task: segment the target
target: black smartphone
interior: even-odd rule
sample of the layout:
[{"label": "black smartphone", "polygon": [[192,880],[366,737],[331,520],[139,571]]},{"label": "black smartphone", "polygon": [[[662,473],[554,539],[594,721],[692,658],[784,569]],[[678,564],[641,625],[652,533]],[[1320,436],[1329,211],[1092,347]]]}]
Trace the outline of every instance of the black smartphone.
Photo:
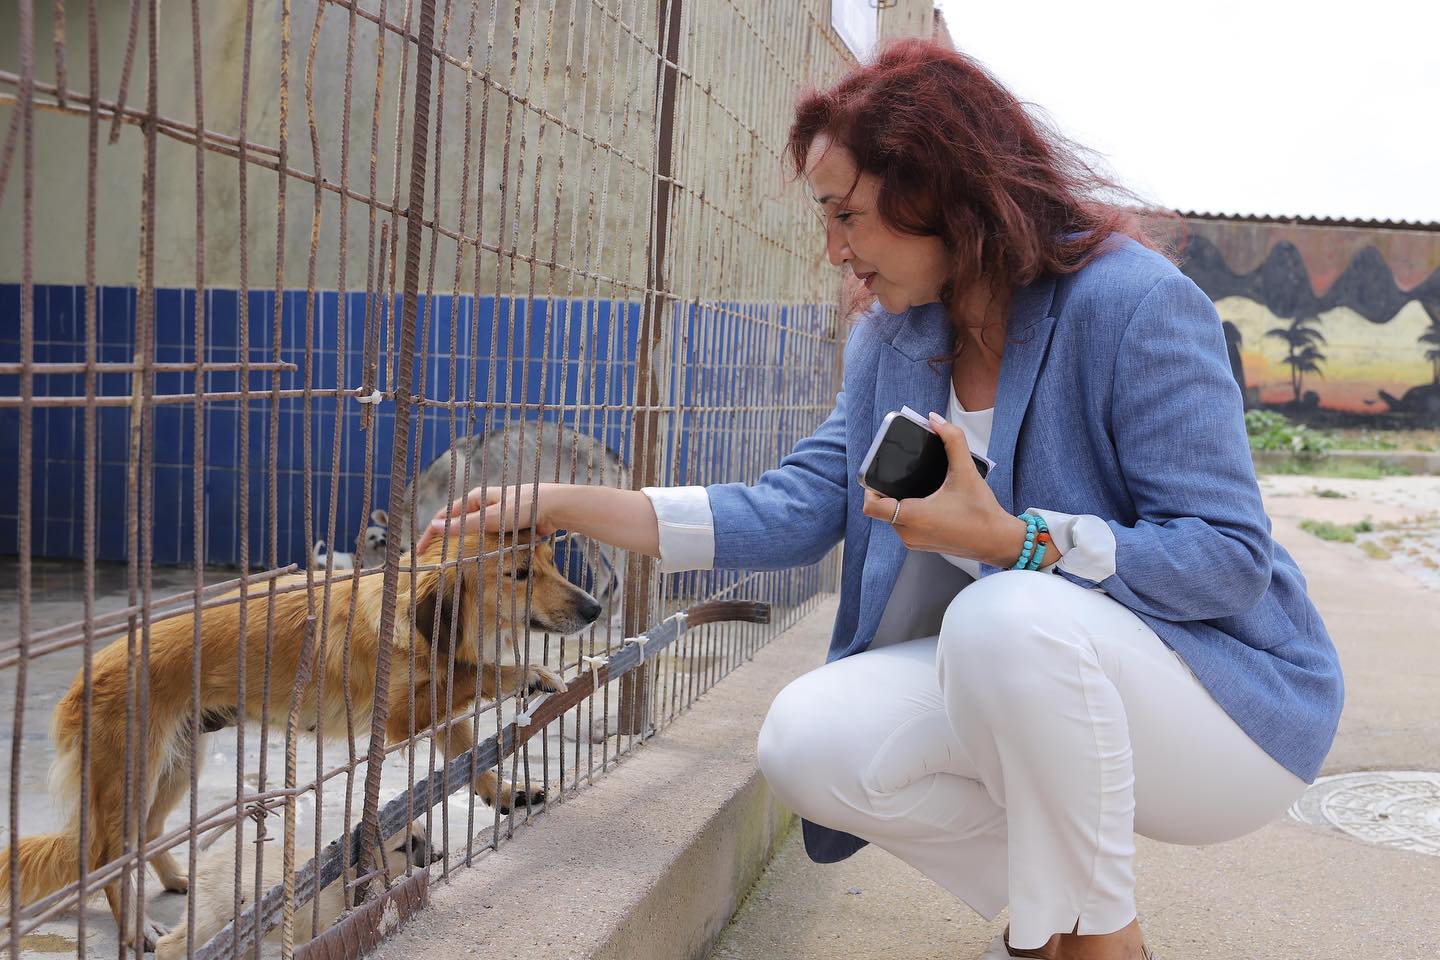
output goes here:
[{"label": "black smartphone", "polygon": [[[894,499],[921,498],[928,496],[940,488],[948,472],[948,460],[943,441],[917,416],[906,411],[887,414],[861,467],[859,480],[862,485]],[[972,454],[972,461],[983,478],[988,473],[988,463]]]}]

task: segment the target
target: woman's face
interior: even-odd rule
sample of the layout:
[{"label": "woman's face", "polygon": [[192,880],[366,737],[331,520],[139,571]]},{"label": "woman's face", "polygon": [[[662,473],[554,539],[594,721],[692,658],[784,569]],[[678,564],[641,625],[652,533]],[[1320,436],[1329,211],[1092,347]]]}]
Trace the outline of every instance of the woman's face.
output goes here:
[{"label": "woman's face", "polygon": [[805,177],[824,214],[827,256],[834,265],[846,265],[873,292],[886,311],[900,314],[910,307],[937,301],[951,267],[942,241],[938,237],[910,235],[893,230],[880,216],[877,203],[881,182],[876,175],[858,172],[851,153],[822,134],[814,140],[807,156]]}]

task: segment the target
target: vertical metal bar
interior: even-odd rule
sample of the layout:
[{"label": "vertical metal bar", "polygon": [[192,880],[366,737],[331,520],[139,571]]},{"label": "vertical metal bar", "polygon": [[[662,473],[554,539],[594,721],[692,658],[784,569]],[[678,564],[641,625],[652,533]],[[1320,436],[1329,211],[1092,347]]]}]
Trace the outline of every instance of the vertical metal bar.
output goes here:
[{"label": "vertical metal bar", "polygon": [[[94,402],[98,387],[95,366],[98,356],[98,288],[96,280],[96,222],[98,198],[99,90],[99,43],[96,0],[87,0],[89,96],[87,134],[86,211],[86,405],[84,415],[85,471],[83,501],[84,545],[84,637],[82,676],[84,690],[92,687],[95,635],[96,509],[97,410]],[[82,799],[78,824],[79,873],[76,900],[82,904],[87,901],[90,860],[90,828],[88,803]],[[90,769],[92,745],[91,711],[82,712],[80,775],[80,798],[89,798],[92,787]],[[88,952],[85,910],[77,912],[77,955],[82,960]]]},{"label": "vertical metal bar", "polygon": [[[294,881],[299,727],[307,683],[314,677],[316,772],[314,784],[317,849],[319,824],[323,821],[323,762],[324,630],[316,615],[314,562],[304,564],[306,577],[304,633],[286,722],[285,759],[284,843],[282,849],[282,867],[287,901],[282,923],[282,957],[289,957],[294,945],[295,886]],[[314,462],[313,429],[315,361],[316,277],[323,208],[323,163],[314,100],[314,75],[316,55],[326,4],[317,2],[305,63],[304,98],[314,174],[310,238],[307,259],[305,296],[301,412],[302,524],[307,544],[314,535]],[[328,586],[335,544],[333,534],[328,540],[326,570],[321,572]],[[311,903],[312,929],[318,928],[319,889]]]},{"label": "vertical metal bar", "polygon": [[[236,711],[234,809],[234,861],[231,915],[239,917],[243,900],[243,868],[245,860],[245,739],[248,711],[248,673],[251,641],[249,616],[250,612],[248,581],[250,562],[250,400],[251,380],[248,367],[251,360],[249,295],[248,112],[254,17],[254,0],[246,0],[242,45],[239,108],[238,112],[237,223],[239,262],[237,313],[240,371],[239,434],[238,518],[239,534],[238,557],[240,574],[237,634],[240,647],[236,680],[236,703],[242,707]],[[232,941],[231,960],[239,960],[242,948],[241,937]],[[263,826],[257,826],[257,841],[263,834]]]},{"label": "vertical metal bar", "polygon": [[[652,190],[652,212],[648,237],[640,339],[636,362],[636,403],[642,410],[633,421],[632,466],[633,481],[636,488],[660,483],[660,445],[661,414],[654,408],[665,400],[653,357],[663,341],[669,299],[664,291],[671,193],[674,123],[683,0],[657,0],[657,44],[662,52],[656,68],[657,149]],[[638,636],[650,621],[650,594],[655,565],[652,558],[632,554],[626,562],[625,635]],[[643,736],[648,730],[649,670],[647,666],[622,677],[620,691],[620,733]]]},{"label": "vertical metal bar", "polygon": [[[420,0],[420,18],[417,45],[414,117],[411,138],[410,189],[406,231],[403,316],[400,328],[400,347],[395,391],[396,425],[392,459],[389,509],[392,516],[403,516],[404,490],[395,480],[403,477],[408,457],[412,397],[411,392],[425,195],[432,67],[434,63],[435,0]],[[399,538],[389,538],[387,549],[375,684],[375,698],[369,742],[362,821],[365,851],[376,851],[380,840],[377,821],[381,767],[383,759],[392,653],[391,644],[396,625],[400,548]]]},{"label": "vertical metal bar", "polygon": [[65,57],[66,37],[66,14],[64,0],[53,0],[52,11],[52,26],[55,69],[56,99],[58,105],[63,108],[68,106],[68,98],[67,94],[68,82]]},{"label": "vertical metal bar", "polygon": [[[198,602],[204,586],[205,540],[204,536],[205,446],[205,376],[200,365],[206,359],[205,208],[205,126],[201,16],[200,0],[191,0],[192,74],[197,136],[195,150],[195,311],[193,433],[194,448],[192,474],[193,518],[193,588]],[[198,838],[192,831],[199,815],[198,780],[201,744],[202,621],[201,606],[197,601],[192,616],[191,708],[188,767],[189,820],[192,832],[187,845],[187,889],[196,885]],[[186,955],[190,955],[194,948],[196,897],[186,897]]]},{"label": "vertical metal bar", "polygon": [[31,502],[34,375],[30,365],[34,363],[34,292],[33,287],[34,181],[33,87],[34,83],[33,0],[19,0],[18,28],[20,32],[20,80],[17,110],[22,131],[22,235],[20,343],[22,405],[19,410],[18,523],[19,658],[16,667],[14,715],[10,759],[9,808],[9,857],[10,957],[20,958],[20,843],[19,820],[23,727],[31,628],[32,560]]},{"label": "vertical metal bar", "polygon": [[[274,281],[272,310],[272,360],[278,363],[284,360],[285,348],[284,326],[286,233],[288,206],[286,171],[289,165],[289,137],[291,30],[292,11],[290,0],[282,0],[280,7],[278,117]],[[279,553],[280,535],[279,438],[281,430],[281,398],[279,377],[272,377],[268,407],[269,421],[267,460],[267,516],[269,565],[271,569],[280,567]],[[277,603],[276,585],[273,579],[267,583],[261,702],[267,707],[261,711],[259,736],[257,792],[264,793],[268,786],[271,686],[277,629]],[[264,893],[264,864],[267,845],[259,841],[255,844],[252,903],[259,903]],[[260,954],[263,931],[258,923],[253,930],[254,952]],[[292,885],[286,883],[286,924],[291,921]],[[281,834],[282,846],[289,848],[293,843],[293,834]],[[289,953],[282,928],[282,957]],[[256,832],[265,830],[263,818]]]},{"label": "vertical metal bar", "polygon": [[122,910],[122,916],[131,924],[132,946],[137,960],[144,954],[146,827],[150,777],[149,734],[149,673],[152,611],[154,428],[156,290],[155,286],[158,105],[158,60],[159,0],[149,0],[146,19],[147,77],[144,161],[141,203],[140,284],[137,304],[138,387],[132,392],[132,478],[138,489],[138,508],[131,516],[131,547],[139,554],[130,561],[132,583],[138,580],[140,607],[138,666],[133,672],[135,686],[127,705],[133,707],[134,757],[133,797],[126,795],[134,820],[126,828],[133,831],[133,846],[126,842],[126,852],[133,866],[121,882],[123,907],[132,884],[127,878],[133,875],[134,915]]}]

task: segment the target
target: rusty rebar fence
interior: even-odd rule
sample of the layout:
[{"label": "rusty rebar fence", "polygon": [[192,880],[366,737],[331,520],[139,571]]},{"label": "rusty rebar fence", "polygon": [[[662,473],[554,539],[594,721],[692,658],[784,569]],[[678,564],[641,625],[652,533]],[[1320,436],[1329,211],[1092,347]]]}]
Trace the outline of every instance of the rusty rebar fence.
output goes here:
[{"label": "rusty rebar fence", "polygon": [[14,705],[0,725],[10,751],[0,837],[3,951],[211,957],[293,953],[337,921],[381,897],[408,910],[422,902],[425,882],[482,859],[523,821],[585,786],[833,588],[833,563],[784,573],[659,575],[652,563],[576,537],[443,538],[443,554],[410,550],[432,513],[475,486],[514,499],[514,485],[558,481],[637,487],[756,479],[828,413],[836,386],[838,276],[826,266],[803,191],[788,188],[781,155],[793,94],[847,66],[823,0],[778,4],[749,0],[231,0],[17,3],[0,12],[0,564],[9,575],[0,620],[0,686]]}]

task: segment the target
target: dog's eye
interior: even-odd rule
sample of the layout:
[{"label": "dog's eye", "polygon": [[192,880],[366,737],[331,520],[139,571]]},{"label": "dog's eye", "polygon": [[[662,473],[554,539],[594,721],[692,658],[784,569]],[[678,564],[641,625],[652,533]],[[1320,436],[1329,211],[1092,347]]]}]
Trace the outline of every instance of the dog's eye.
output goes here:
[{"label": "dog's eye", "polygon": [[530,569],[528,568],[518,568],[513,571],[511,575],[512,579],[519,581],[527,580],[530,574]]}]

